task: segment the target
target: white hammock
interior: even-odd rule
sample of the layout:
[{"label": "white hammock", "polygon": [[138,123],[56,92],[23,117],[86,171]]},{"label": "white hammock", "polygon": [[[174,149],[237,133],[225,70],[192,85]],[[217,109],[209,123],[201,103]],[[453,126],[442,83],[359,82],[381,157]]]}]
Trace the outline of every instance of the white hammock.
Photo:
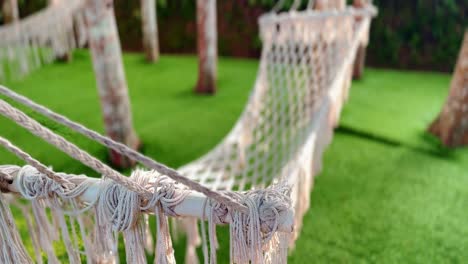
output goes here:
[{"label": "white hammock", "polygon": [[[37,256],[36,261],[41,262],[40,251],[44,252],[52,263],[59,262],[51,244],[61,236],[71,263],[79,263],[84,253],[88,263],[114,263],[118,258],[116,232],[123,232],[128,263],[146,263],[145,249],[152,249],[146,224],[148,213],[155,213],[157,221],[156,263],[174,263],[173,252],[166,216],[184,217],[188,238],[186,261],[196,263],[195,248],[198,243],[196,218],[208,221],[208,237],[202,222],[203,250],[206,262],[215,263],[217,243],[214,227],[218,224],[229,224],[231,240],[231,263],[285,263],[292,227],[297,232],[300,228],[303,215],[307,209],[314,176],[320,168],[321,156],[332,135],[332,130],[339,117],[341,107],[347,96],[351,81],[352,69],[358,46],[367,44],[370,20],[375,11],[373,7],[357,10],[350,8],[343,11],[305,11],[263,15],[260,19],[260,30],[263,47],[257,80],[247,107],[232,131],[215,149],[198,160],[175,171],[61,116],[1,86],[0,93],[33,109],[143,164],[154,171],[135,171],[130,178],[123,176],[33,120],[1,99],[0,113],[102,174],[103,180],[54,172],[0,137],[0,144],[26,161],[30,165],[22,167],[8,165],[0,166],[0,189],[13,192],[31,200],[30,205],[23,205],[16,199],[9,199],[12,204],[20,207],[27,216],[33,215],[35,221],[28,222]],[[0,198],[0,238],[11,243],[4,243],[0,249],[1,263],[31,262],[15,227],[5,199]],[[52,219],[45,213],[51,207]]]},{"label": "white hammock", "polygon": [[[372,9],[363,12],[351,8],[344,11],[307,11],[265,15],[260,18],[260,31],[263,47],[259,69],[255,85],[248,104],[234,128],[220,144],[203,157],[179,169],[182,174],[214,189],[223,190],[240,190],[264,188],[276,180],[284,179],[294,187],[293,198],[296,209],[296,225],[298,226],[307,207],[313,176],[320,166],[321,158],[324,148],[331,138],[332,129],[338,118],[343,101],[347,98],[352,76],[352,68],[358,45],[367,45]],[[367,14],[363,20],[355,21],[355,17],[360,13]]]},{"label": "white hammock", "polygon": [[50,6],[40,11],[17,22],[0,26],[0,81],[10,78],[16,78],[24,76],[44,64],[50,63],[55,60],[57,56],[62,56],[74,48],[83,46],[86,41],[86,32],[84,23],[83,10],[85,0],[66,0]]}]

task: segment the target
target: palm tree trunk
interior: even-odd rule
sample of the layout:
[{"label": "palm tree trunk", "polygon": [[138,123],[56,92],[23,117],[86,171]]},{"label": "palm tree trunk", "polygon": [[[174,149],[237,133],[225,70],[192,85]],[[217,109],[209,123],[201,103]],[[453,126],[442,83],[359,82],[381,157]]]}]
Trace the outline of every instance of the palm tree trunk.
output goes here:
[{"label": "palm tree trunk", "polygon": [[[106,132],[109,137],[136,149],[139,145],[139,141],[133,128],[131,110],[128,94],[128,90],[122,59],[121,49],[114,12],[113,0],[88,0],[85,12],[86,23],[89,33],[89,46],[91,51],[94,70],[96,76],[105,126]],[[128,159],[114,151],[110,151],[110,158],[113,165],[123,168],[134,164]]]},{"label": "palm tree trunk", "polygon": [[19,20],[19,13],[17,0],[5,0],[3,1],[2,10],[4,19],[4,23],[6,24],[15,22]]},{"label": "palm tree trunk", "polygon": [[157,16],[155,0],[141,0],[141,13],[142,23],[143,41],[143,45],[147,61],[152,62],[156,62],[159,58],[159,44],[158,35]]},{"label": "palm tree trunk", "polygon": [[197,45],[199,65],[198,68],[198,79],[195,91],[198,93],[203,93],[214,94],[216,91],[217,56],[217,43],[216,10],[216,0],[197,0]]},{"label": "palm tree trunk", "polygon": [[433,122],[429,128],[429,131],[436,136],[440,138],[443,144],[449,147],[454,147],[464,145],[468,145],[468,29],[464,33],[464,38],[455,69],[452,79],[448,98],[442,110],[437,119]]}]

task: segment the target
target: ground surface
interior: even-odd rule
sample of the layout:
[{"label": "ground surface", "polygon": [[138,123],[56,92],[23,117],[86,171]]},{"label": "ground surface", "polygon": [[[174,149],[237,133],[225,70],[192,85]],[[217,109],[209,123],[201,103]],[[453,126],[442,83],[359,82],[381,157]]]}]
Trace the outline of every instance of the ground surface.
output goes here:
[{"label": "ground surface", "polygon": [[[316,263],[393,263],[464,262],[468,257],[468,224],[468,149],[452,150],[441,148],[435,139],[425,133],[425,129],[439,111],[446,95],[450,76],[431,73],[413,73],[368,69],[362,81],[354,82],[350,99],[345,108],[333,142],[326,153],[323,173],[317,178],[312,197],[312,206],[305,218],[302,233],[290,258],[290,263],[303,263],[312,261]],[[257,63],[253,61],[220,59],[219,92],[215,97],[196,96],[191,91],[196,81],[196,60],[192,57],[163,57],[157,65],[144,64],[141,55],[126,55],[124,58],[134,115],[135,127],[144,144],[142,152],[173,167],[186,163],[208,151],[230,130],[243,108],[255,78]],[[44,67],[23,80],[6,83],[13,89],[98,131],[103,130],[98,99],[88,54],[82,51],[76,53],[73,63],[67,65],[57,64]],[[0,135],[8,138],[57,171],[93,174],[92,172],[3,118],[0,118]],[[40,117],[40,120],[101,159],[106,161],[106,149]],[[5,151],[0,150],[1,164],[21,163]],[[175,243],[178,260],[182,263],[184,251],[184,239]],[[225,247],[219,251],[219,262],[224,263],[229,253]],[[18,220],[22,232],[26,237],[25,222]],[[220,240],[227,244],[225,232],[221,229]]]}]

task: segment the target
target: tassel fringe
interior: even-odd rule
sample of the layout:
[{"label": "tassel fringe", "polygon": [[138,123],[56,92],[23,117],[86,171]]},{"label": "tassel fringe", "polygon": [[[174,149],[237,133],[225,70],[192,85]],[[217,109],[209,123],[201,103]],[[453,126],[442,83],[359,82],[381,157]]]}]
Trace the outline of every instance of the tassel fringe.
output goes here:
[{"label": "tassel fringe", "polygon": [[[91,184],[78,176],[71,177],[67,188],[39,173],[31,167],[26,166],[18,170],[16,181],[22,196],[30,200],[29,207],[15,200],[26,218],[32,214],[34,221],[28,221],[32,242],[34,246],[37,263],[43,263],[42,252],[46,255],[48,264],[59,263],[59,257],[55,250],[54,243],[62,241],[70,264],[86,263],[115,264],[119,262],[117,234],[122,233],[125,244],[126,262],[140,264],[147,263],[146,254],[154,251],[154,264],[174,264],[175,260],[168,220],[168,215],[176,216],[173,210],[174,206],[182,202],[189,192],[176,187],[169,178],[138,170],[132,174],[131,178],[155,194],[152,198],[146,199],[116,183],[109,181],[102,185],[96,204],[82,204],[77,197]],[[242,203],[249,208],[248,214],[232,212],[223,205],[207,198],[205,206],[207,225],[203,221],[201,226],[205,263],[213,264],[217,263],[216,254],[219,245],[216,235],[216,226],[230,218],[231,254],[231,263],[283,263],[287,255],[287,237],[277,231],[280,215],[290,209],[289,188],[277,185],[270,188],[242,193],[225,192],[230,196]],[[0,253],[1,263],[33,263],[24,247],[15,225],[7,202],[2,194],[0,201],[0,238],[11,243],[3,243]],[[196,218],[184,219],[184,228],[188,234],[187,263],[198,263],[196,248],[200,243]],[[148,214],[141,213],[149,210],[154,210],[156,223],[156,243],[152,243],[152,238]]]},{"label": "tassel fringe", "polygon": [[28,263],[32,263],[32,260],[29,256],[22,242],[16,225],[8,205],[5,200],[4,195],[0,194],[0,238],[2,242],[0,249],[0,262],[5,264]]}]

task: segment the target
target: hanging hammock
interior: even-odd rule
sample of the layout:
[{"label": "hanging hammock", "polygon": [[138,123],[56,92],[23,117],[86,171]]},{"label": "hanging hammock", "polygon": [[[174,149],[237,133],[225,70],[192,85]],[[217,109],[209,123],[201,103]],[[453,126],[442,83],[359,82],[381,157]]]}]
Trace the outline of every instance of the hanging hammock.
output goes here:
[{"label": "hanging hammock", "polygon": [[[123,233],[127,263],[147,263],[145,252],[155,250],[155,263],[174,263],[174,258],[167,217],[183,219],[187,235],[186,263],[196,263],[195,247],[199,244],[197,219],[201,220],[203,247],[205,263],[215,263],[218,244],[216,237],[216,225],[228,223],[230,232],[230,255],[232,263],[286,263],[288,245],[297,237],[303,215],[307,209],[314,176],[320,170],[321,156],[331,137],[350,86],[354,59],[359,45],[365,45],[368,39],[370,20],[376,11],[372,6],[360,9],[348,8],[342,11],[294,11],[277,14],[273,13],[262,16],[259,21],[263,46],[259,70],[253,91],[246,107],[238,122],[224,140],[208,154],[178,170],[171,169],[125,146],[86,128],[0,85],[1,94],[38,112],[142,164],[150,170],[135,170],[129,178],[122,175],[4,101],[0,99],[0,113],[101,174],[101,179],[54,172],[5,139],[0,138],[1,145],[25,161],[28,165],[22,167],[10,165],[0,166],[0,189],[31,201],[26,205],[4,193],[0,201],[0,238],[5,242],[0,249],[0,262],[5,263],[29,263],[33,261],[24,248],[8,206],[18,206],[27,218],[37,262],[42,263],[42,251],[50,263],[59,262],[53,247],[54,241],[62,239],[70,263],[81,263],[84,254],[87,263],[115,263],[118,259],[118,234]],[[157,244],[153,246],[147,223],[151,213],[156,216]],[[205,228],[204,219],[209,223]]]},{"label": "hanging hammock", "polygon": [[19,21],[0,26],[0,81],[10,78],[17,78],[22,77],[44,64],[52,63],[57,57],[63,55],[75,48],[84,46],[86,42],[86,31],[84,23],[83,10],[85,0],[66,0],[49,6],[42,10]]}]

